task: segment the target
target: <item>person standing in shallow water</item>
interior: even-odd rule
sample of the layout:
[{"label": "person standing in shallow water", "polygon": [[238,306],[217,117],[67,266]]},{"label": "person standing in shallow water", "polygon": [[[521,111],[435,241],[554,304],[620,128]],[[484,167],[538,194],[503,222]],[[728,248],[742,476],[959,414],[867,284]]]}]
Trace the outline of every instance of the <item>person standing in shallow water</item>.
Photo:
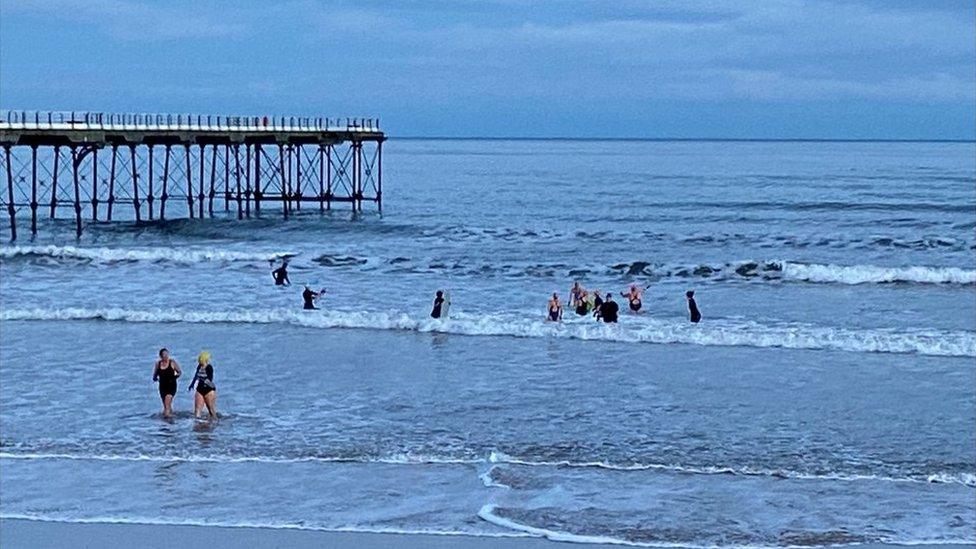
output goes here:
[{"label": "person standing in shallow water", "polygon": [[302,294],[303,302],[303,310],[316,310],[317,308],[315,305],[315,300],[323,294],[324,290],[317,292],[313,291],[306,283]]},{"label": "person standing in shallow water", "polygon": [[612,293],[608,292],[605,300],[600,308],[600,318],[606,323],[616,323],[618,320],[619,307],[612,297]]},{"label": "person standing in shallow water", "polygon": [[697,323],[701,320],[702,316],[697,306],[694,296],[695,292],[693,291],[687,291],[686,296],[688,303],[689,310],[690,316],[690,321],[693,323]]},{"label": "person standing in shallow water", "polygon": [[290,280],[288,276],[287,269],[288,263],[287,259],[283,259],[281,264],[278,268],[273,270],[272,273],[276,286],[285,286],[290,285]]},{"label": "person standing in shallow water", "polygon": [[196,386],[196,391],[194,395],[194,416],[199,419],[203,408],[206,407],[208,411],[210,419],[217,419],[217,413],[216,404],[217,394],[214,382],[214,371],[211,361],[211,353],[208,351],[202,351],[198,357],[198,365],[194,377],[189,386],[188,390],[193,390]]},{"label": "person standing in shallow water", "polygon": [[163,407],[163,417],[168,418],[172,416],[172,401],[177,391],[177,379],[182,373],[178,363],[170,357],[168,349],[162,348],[158,352],[159,357],[154,366],[152,380],[158,383],[158,388]]},{"label": "person standing in shallow water", "polygon": [[559,299],[558,294],[554,292],[548,303],[548,309],[547,321],[561,321],[563,309]]},{"label": "person standing in shallow water", "polygon": [[442,307],[445,301],[442,290],[438,290],[435,295],[433,306],[430,316],[435,319],[440,319],[442,311]]}]

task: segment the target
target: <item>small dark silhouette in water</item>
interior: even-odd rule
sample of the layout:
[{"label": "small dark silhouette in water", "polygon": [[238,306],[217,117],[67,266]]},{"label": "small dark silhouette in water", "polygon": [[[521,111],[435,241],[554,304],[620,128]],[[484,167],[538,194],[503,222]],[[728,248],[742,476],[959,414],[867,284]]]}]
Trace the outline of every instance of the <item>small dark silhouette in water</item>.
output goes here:
[{"label": "small dark silhouette in water", "polygon": [[612,297],[612,293],[608,292],[605,300],[600,307],[600,318],[606,323],[616,323],[618,320],[619,307]]},{"label": "small dark silhouette in water", "polygon": [[271,272],[275,282],[275,285],[280,286],[290,285],[290,282],[287,271],[288,262],[287,259],[283,259],[280,267],[279,267]]},{"label": "small dark silhouette in water", "polygon": [[442,306],[443,306],[445,300],[443,296],[443,291],[439,290],[436,293],[434,301],[432,310],[430,314],[431,317],[437,319],[441,317]]},{"label": "small dark silhouette in water", "polygon": [[313,291],[308,285],[305,285],[304,290],[302,294],[304,304],[303,305],[303,309],[308,310],[314,310],[318,308],[315,305],[315,300],[325,293],[324,289],[317,292]]},{"label": "small dark silhouette in water", "polygon": [[697,323],[701,320],[702,316],[697,306],[696,302],[694,298],[694,291],[686,291],[686,297],[688,301],[688,305],[690,314],[690,321],[693,323]]}]

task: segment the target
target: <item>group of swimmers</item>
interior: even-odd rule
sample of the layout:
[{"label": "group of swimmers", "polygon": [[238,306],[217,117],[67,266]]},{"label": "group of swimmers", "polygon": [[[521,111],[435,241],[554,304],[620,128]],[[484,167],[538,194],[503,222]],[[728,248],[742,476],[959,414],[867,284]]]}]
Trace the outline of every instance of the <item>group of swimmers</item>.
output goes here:
[{"label": "group of swimmers", "polygon": [[[617,323],[619,315],[619,305],[614,301],[612,292],[607,292],[605,298],[598,289],[591,292],[585,289],[576,281],[570,291],[569,306],[579,316],[592,315],[598,321],[609,323]],[[627,300],[629,308],[634,314],[640,314],[643,306],[643,294],[650,286],[641,287],[636,284],[632,284],[621,293],[621,297]],[[445,317],[449,302],[444,291],[437,290],[430,315],[434,319]],[[563,317],[563,307],[558,294],[554,292],[547,306],[547,321],[560,322]],[[315,300],[325,294],[325,290],[314,291],[306,284],[303,291],[303,310],[316,310]],[[283,286],[290,285],[287,270],[288,262],[285,258],[279,266],[271,272],[276,285]],[[687,291],[685,295],[688,303],[690,321],[697,324],[702,318],[694,297],[694,291]]]},{"label": "group of swimmers", "polygon": [[[216,387],[214,383],[214,373],[210,351],[202,351],[198,356],[198,364],[187,391],[196,390],[194,394],[194,417],[200,418],[205,407],[211,419],[217,419],[216,403],[217,397]],[[158,388],[163,407],[162,413],[164,418],[173,417],[172,402],[177,392],[177,379],[182,375],[182,371],[176,360],[171,357],[167,348],[161,348],[158,353],[159,359],[154,363],[152,380],[158,383]]]},{"label": "group of swimmers", "polygon": [[[609,291],[604,298],[599,290],[589,291],[584,289],[577,280],[570,290],[569,306],[579,316],[586,316],[591,314],[598,320],[607,323],[617,323],[619,314],[619,306],[613,299],[613,294]],[[636,284],[631,284],[627,290],[621,292],[621,297],[625,298],[632,313],[640,315],[643,305],[643,294],[650,286],[640,287]],[[554,322],[562,321],[563,316],[563,306],[556,291],[547,304],[547,320]],[[701,319],[701,315],[694,297],[694,291],[687,291],[685,295],[688,303],[690,321],[697,324]]]}]

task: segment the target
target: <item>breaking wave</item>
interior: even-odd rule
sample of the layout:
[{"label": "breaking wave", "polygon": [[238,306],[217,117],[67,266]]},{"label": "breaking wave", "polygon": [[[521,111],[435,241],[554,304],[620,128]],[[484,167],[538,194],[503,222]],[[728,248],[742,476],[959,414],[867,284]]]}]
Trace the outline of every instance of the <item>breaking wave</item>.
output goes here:
[{"label": "breaking wave", "polygon": [[193,311],[174,309],[64,308],[60,309],[4,309],[0,314],[1,320],[96,320],[158,323],[175,322],[198,323],[221,323],[286,324],[314,328],[345,328],[431,332],[478,336],[547,337],[636,343],[763,347],[881,353],[903,353],[955,357],[976,357],[976,333],[961,331],[886,329],[868,329],[860,330],[795,323],[768,325],[751,322],[719,319],[696,325],[675,320],[624,317],[619,325],[608,325],[588,320],[569,320],[563,323],[547,323],[528,314],[482,315],[459,314],[447,320],[420,319],[397,311],[297,311],[289,309],[214,311]]},{"label": "breaking wave", "polygon": [[0,259],[9,260],[21,258],[34,259],[68,260],[100,264],[122,262],[168,262],[188,264],[206,262],[258,261],[268,261],[297,255],[289,252],[264,252],[230,251],[203,249],[146,248],[140,249],[120,248],[59,246],[50,245],[46,246],[17,246],[0,248]]}]

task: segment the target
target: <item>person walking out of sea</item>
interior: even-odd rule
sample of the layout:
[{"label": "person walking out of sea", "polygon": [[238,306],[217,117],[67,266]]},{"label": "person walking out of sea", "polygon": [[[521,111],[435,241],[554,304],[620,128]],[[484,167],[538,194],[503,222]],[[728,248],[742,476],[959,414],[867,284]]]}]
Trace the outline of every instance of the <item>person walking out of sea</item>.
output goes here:
[{"label": "person walking out of sea", "polygon": [[441,318],[442,312],[442,308],[444,304],[445,300],[443,291],[439,290],[435,293],[435,297],[430,315],[432,318],[437,319]]},{"label": "person walking out of sea", "polygon": [[587,290],[583,289],[581,294],[578,303],[575,308],[575,311],[578,316],[586,316],[590,312],[592,305],[592,298]]},{"label": "person walking out of sea", "polygon": [[575,280],[570,292],[569,306],[575,309],[579,304],[582,299],[582,296],[584,291],[579,282]]},{"label": "person walking out of sea", "polygon": [[281,264],[278,268],[273,270],[272,273],[276,286],[285,286],[290,285],[290,280],[287,271],[288,263],[287,259],[283,259]]},{"label": "person walking out of sea", "polygon": [[548,313],[547,320],[556,322],[562,319],[563,308],[559,301],[558,294],[554,292],[548,303]]},{"label": "person walking out of sea", "polygon": [[164,418],[168,418],[172,416],[172,401],[177,391],[177,379],[182,373],[178,363],[170,357],[168,349],[163,348],[158,351],[159,358],[154,364],[152,380],[158,383],[158,388],[163,407],[162,413]]},{"label": "person walking out of sea", "polygon": [[612,293],[608,292],[605,300],[601,306],[600,311],[600,318],[606,323],[616,323],[618,320],[619,307],[612,297]]},{"label": "person walking out of sea", "polygon": [[208,351],[202,351],[198,357],[198,364],[194,377],[189,386],[188,390],[193,390],[196,386],[196,392],[194,396],[194,417],[200,418],[204,406],[208,411],[210,419],[217,419],[217,413],[216,404],[217,394],[214,382],[214,371],[211,361],[211,353]]},{"label": "person walking out of sea", "polygon": [[697,323],[701,320],[702,316],[697,306],[694,296],[695,292],[693,291],[688,291],[685,293],[688,303],[689,310],[690,316],[690,321],[693,323]]}]

